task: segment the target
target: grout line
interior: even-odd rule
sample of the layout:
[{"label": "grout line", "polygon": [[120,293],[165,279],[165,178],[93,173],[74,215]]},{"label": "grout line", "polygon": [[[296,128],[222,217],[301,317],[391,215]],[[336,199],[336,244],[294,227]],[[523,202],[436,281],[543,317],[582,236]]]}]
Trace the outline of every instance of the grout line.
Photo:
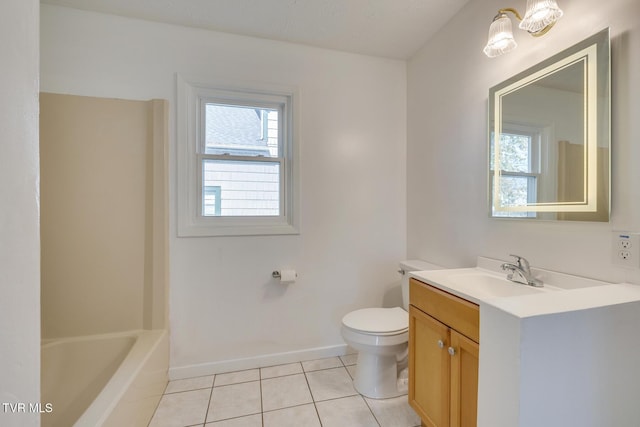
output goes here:
[{"label": "grout line", "polygon": [[321,427],[323,426],[322,420],[319,414],[317,406],[315,402],[313,402],[314,407]]},{"label": "grout line", "polygon": [[263,411],[263,413],[269,413],[284,410],[292,408],[300,407],[312,404],[315,402],[311,401],[313,402],[301,403],[290,406],[285,406],[285,407],[268,410]]},{"label": "grout line", "polygon": [[314,401],[314,403],[321,403],[333,401],[343,399],[352,397],[361,396],[361,397],[363,396],[356,391],[355,394],[352,394],[344,396],[337,397],[321,400]]},{"label": "grout line", "polygon": [[[166,385],[161,396],[156,405],[151,418],[147,424],[147,427],[149,427],[149,426],[153,420],[154,417],[159,407],[161,402],[165,395],[167,395],[166,391],[171,381],[168,380]],[[174,393],[170,393],[168,394],[172,394]]]},{"label": "grout line", "polygon": [[319,414],[318,407],[317,409],[316,401],[314,397],[305,371],[303,373],[305,377],[305,381],[307,382],[307,386],[309,390],[314,408],[319,422],[321,427],[323,426],[322,420]]},{"label": "grout line", "polygon": [[[261,426],[264,427],[264,414],[263,395],[262,384],[262,380],[261,377],[259,381],[260,397],[260,401],[261,409],[260,407],[261,412],[260,414],[261,422]],[[260,373],[259,371],[259,375],[261,376]]]},{"label": "grout line", "polygon": [[311,396],[312,401],[314,404],[315,406],[315,399],[308,379],[307,374],[306,372],[303,372],[305,380],[307,384],[308,389]]},{"label": "grout line", "polygon": [[215,376],[214,376],[210,393],[209,400],[207,406],[203,423],[203,427],[206,424],[209,411],[212,401],[213,389],[214,389],[213,385],[215,382]]},{"label": "grout line", "polygon": [[299,372],[297,373],[296,373],[280,375],[272,377],[265,378],[261,378],[260,381],[269,380],[280,378],[288,377],[302,374],[305,372]]},{"label": "grout line", "polygon": [[260,379],[252,379],[254,380],[249,380],[236,382],[217,386],[213,386],[212,388],[221,388],[236,385],[241,384],[245,384],[254,382],[261,381]]},{"label": "grout line", "polygon": [[[228,385],[238,384],[251,382],[259,380],[261,380],[260,369],[261,368],[250,368],[252,369],[247,369],[243,370],[226,372],[215,374],[213,385],[213,387],[222,387]],[[247,380],[225,384],[218,386],[215,385],[215,381],[216,377],[223,375],[235,374],[237,373],[244,372],[248,372],[250,371],[258,371],[258,379]],[[198,377],[193,377],[196,378]]]},{"label": "grout line", "polygon": [[382,426],[380,422],[373,411],[366,398],[362,395],[361,396],[372,415],[378,426]]},{"label": "grout line", "polygon": [[188,392],[193,391],[197,391],[199,390],[210,389],[214,387],[199,387],[197,388],[191,388],[187,390],[183,390],[177,391],[167,392],[163,393],[163,396],[172,395],[180,393]]},{"label": "grout line", "polygon": [[[261,415],[262,417],[262,413],[252,413],[250,414],[240,415],[227,418],[220,419],[209,422],[207,423],[205,420],[204,426],[209,425],[215,423],[226,422],[231,420],[235,420],[243,418],[250,417],[257,415]],[[198,423],[200,424],[193,425],[194,426],[201,426],[204,424]],[[191,425],[187,426],[184,427],[191,427],[193,426]],[[262,425],[262,420],[261,423]]]}]

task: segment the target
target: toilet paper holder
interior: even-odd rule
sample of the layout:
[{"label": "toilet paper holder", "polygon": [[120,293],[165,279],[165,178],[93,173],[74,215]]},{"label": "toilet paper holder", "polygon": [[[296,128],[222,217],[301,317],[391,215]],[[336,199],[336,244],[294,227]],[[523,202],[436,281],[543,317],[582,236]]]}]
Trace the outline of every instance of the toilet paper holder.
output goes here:
[{"label": "toilet paper holder", "polygon": [[[278,279],[282,278],[282,276],[281,271],[277,270],[275,270],[272,272],[272,276],[274,279]],[[294,271],[296,277],[299,275]],[[288,269],[287,271],[289,271]]]}]

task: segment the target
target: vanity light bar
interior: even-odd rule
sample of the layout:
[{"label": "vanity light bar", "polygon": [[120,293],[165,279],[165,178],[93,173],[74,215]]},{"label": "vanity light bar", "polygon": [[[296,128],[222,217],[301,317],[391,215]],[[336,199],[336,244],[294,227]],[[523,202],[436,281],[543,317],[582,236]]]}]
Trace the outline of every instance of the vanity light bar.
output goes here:
[{"label": "vanity light bar", "polygon": [[562,11],[558,6],[556,0],[527,0],[526,12],[524,18],[513,8],[506,8],[500,9],[492,22],[489,30],[488,41],[483,51],[488,57],[493,58],[508,52],[516,48],[517,44],[513,36],[511,20],[508,18],[507,12],[511,13],[520,21],[519,28],[528,32],[533,36],[537,37],[546,34],[563,15]]}]

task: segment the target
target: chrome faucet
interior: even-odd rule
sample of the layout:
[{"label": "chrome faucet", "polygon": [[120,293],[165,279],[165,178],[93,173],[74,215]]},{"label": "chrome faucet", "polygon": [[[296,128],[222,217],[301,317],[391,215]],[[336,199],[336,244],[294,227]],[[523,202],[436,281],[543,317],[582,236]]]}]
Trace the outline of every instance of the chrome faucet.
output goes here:
[{"label": "chrome faucet", "polygon": [[513,282],[536,287],[542,287],[544,286],[542,281],[533,277],[531,273],[529,262],[525,258],[518,255],[510,254],[510,256],[515,258],[515,263],[503,263],[501,266],[502,270],[510,272],[507,275],[507,279]]}]

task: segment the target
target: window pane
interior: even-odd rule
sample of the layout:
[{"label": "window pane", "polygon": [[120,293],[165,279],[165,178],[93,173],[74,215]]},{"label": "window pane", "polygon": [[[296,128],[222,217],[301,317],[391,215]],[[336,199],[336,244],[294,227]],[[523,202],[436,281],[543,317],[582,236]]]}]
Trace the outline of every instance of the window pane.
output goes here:
[{"label": "window pane", "polygon": [[[536,177],[524,176],[506,176],[502,175],[500,183],[500,197],[502,206],[525,206],[530,203],[535,202],[536,188]],[[521,212],[495,211],[494,209],[493,216],[516,217],[523,217],[532,216],[530,212]]]},{"label": "window pane", "polygon": [[221,187],[209,185],[210,186],[203,186],[203,216],[221,216]]},{"label": "window pane", "polygon": [[203,204],[202,216],[280,216],[280,162],[210,160],[206,158],[203,162],[203,192],[202,196]]},{"label": "window pane", "polygon": [[501,135],[500,152],[501,169],[504,171],[517,172],[531,172],[530,149],[531,138],[529,136],[504,133]]},{"label": "window pane", "polygon": [[[502,133],[500,145],[500,168],[502,171],[527,173],[532,172],[531,151],[532,138],[528,135],[506,133]],[[491,137],[490,169],[494,170],[494,159],[493,132]]]},{"label": "window pane", "polygon": [[278,157],[278,110],[240,106],[226,105],[207,103],[205,107],[205,154],[251,156]]}]

